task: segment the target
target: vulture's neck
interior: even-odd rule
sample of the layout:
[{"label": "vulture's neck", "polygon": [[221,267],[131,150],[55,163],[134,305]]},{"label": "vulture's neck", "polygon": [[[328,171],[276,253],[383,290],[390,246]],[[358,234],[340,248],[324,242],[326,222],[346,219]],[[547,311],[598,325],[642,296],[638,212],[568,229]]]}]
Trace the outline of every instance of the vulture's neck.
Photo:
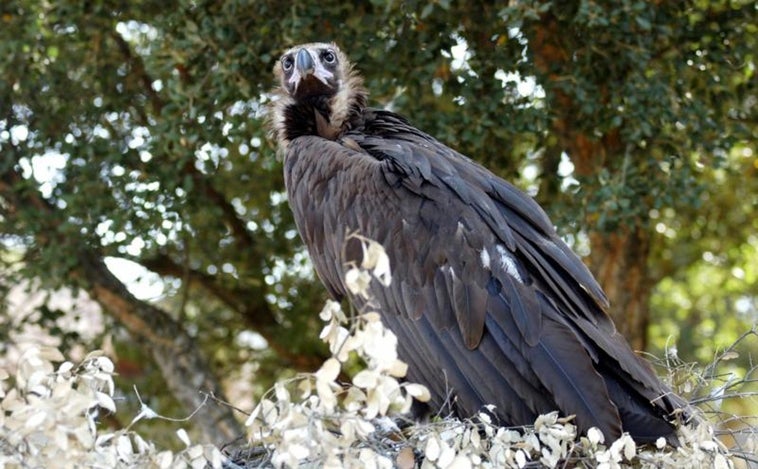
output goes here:
[{"label": "vulture's neck", "polygon": [[285,148],[288,143],[299,136],[316,135],[331,140],[335,140],[344,132],[354,127],[356,123],[360,121],[366,107],[367,99],[366,93],[359,81],[355,86],[348,81],[339,92],[330,96],[325,95],[312,97],[297,101],[291,98],[287,97],[277,106],[275,120],[277,135],[281,147]]}]

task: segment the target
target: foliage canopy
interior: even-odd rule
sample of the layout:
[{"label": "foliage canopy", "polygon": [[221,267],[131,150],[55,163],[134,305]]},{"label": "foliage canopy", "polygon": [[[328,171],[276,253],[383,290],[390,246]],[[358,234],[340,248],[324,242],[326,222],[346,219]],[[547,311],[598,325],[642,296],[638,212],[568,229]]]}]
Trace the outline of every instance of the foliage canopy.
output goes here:
[{"label": "foliage canopy", "polygon": [[[3,285],[34,278],[34,289],[81,288],[110,314],[121,357],[131,357],[143,373],[160,373],[179,402],[190,410],[198,402],[197,387],[221,391],[218,376],[234,375],[245,363],[256,362],[255,383],[260,392],[283,370],[314,370],[328,353],[315,335],[323,296],[298,239],[283,194],[281,167],[267,134],[265,116],[273,64],[281,50],[294,43],[330,39],[340,43],[363,73],[374,104],[391,107],[431,134],[533,193],[583,254],[615,303],[614,318],[636,346],[660,352],[671,335],[682,357],[704,358],[732,341],[757,318],[758,266],[758,179],[755,58],[758,16],[754,1],[618,2],[473,2],[376,0],[354,4],[335,2],[224,1],[32,2],[9,0],[0,7],[0,234],[5,245]],[[144,291],[129,292],[107,267],[115,258],[132,260],[163,283],[159,301],[144,301]],[[215,416],[228,424],[217,433],[204,425],[208,437],[230,437],[239,429],[229,415]],[[50,309],[35,318],[55,325],[62,314]],[[4,311],[0,323],[17,324],[12,311]],[[241,331],[257,339],[258,347],[240,340]],[[736,365],[747,368],[747,352]]]}]

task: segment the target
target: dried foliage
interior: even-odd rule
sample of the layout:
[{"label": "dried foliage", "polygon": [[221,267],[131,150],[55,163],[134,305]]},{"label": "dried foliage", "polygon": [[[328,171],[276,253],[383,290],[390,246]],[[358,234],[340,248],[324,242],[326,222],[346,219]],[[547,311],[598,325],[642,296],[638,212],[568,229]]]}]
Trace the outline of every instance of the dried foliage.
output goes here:
[{"label": "dried foliage", "polygon": [[[125,467],[192,468],[221,467],[224,458],[218,449],[209,445],[192,445],[184,429],[177,430],[177,436],[187,447],[180,452],[158,451],[154,444],[128,428],[115,431],[102,429],[97,417],[104,412],[115,412],[113,373],[114,366],[111,360],[98,351],[92,352],[78,366],[66,360],[56,348],[29,348],[21,355],[14,377],[0,369],[0,468],[33,467],[52,467],[65,468],[84,467],[107,468]],[[132,423],[142,418],[148,418],[157,415],[143,410]],[[56,368],[53,362],[62,362]]]}]

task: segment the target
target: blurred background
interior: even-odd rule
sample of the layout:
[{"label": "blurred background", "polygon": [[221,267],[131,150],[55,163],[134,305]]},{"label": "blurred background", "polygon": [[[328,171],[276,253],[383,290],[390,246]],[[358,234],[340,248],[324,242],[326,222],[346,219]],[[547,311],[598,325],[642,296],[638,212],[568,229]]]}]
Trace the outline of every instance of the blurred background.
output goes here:
[{"label": "blurred background", "polygon": [[[281,163],[267,129],[266,108],[274,82],[271,70],[282,51],[293,44],[316,40],[337,42],[365,77],[372,105],[399,111],[419,127],[535,196],[566,239],[584,258],[611,298],[613,318],[636,350],[650,354],[681,393],[705,405],[730,427],[744,424],[733,415],[757,415],[755,374],[758,283],[758,102],[756,72],[758,9],[753,1],[481,2],[371,0],[358,3],[323,1],[4,1],[0,10],[0,366],[12,372],[18,353],[35,342],[55,346],[73,361],[101,348],[117,363],[120,411],[103,422],[119,429],[139,411],[134,385],[147,405],[165,416],[186,417],[210,395],[248,412],[274,381],[318,368],[329,353],[318,337],[323,322],[317,316],[326,298],[296,232],[284,192]],[[211,399],[187,424],[196,438],[221,445],[243,434],[244,415]],[[139,423],[161,444],[164,422]]]}]

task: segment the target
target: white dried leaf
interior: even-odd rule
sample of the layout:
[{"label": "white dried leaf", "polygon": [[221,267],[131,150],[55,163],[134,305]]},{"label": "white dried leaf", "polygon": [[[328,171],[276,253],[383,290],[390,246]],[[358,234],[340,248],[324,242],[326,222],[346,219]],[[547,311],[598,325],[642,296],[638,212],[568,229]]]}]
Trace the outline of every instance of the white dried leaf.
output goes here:
[{"label": "white dried leaf", "polygon": [[332,321],[323,327],[318,337],[324,341],[324,342],[331,343],[331,337],[335,335],[337,330],[339,326],[336,322]]},{"label": "white dried leaf", "polygon": [[381,404],[380,397],[377,392],[370,391],[367,396],[366,403],[362,411],[364,416],[369,419],[372,419],[379,415],[379,408]]},{"label": "white dried leaf", "polygon": [[356,412],[360,410],[364,404],[366,400],[366,395],[363,391],[356,387],[352,386],[348,388],[348,389],[345,397],[342,402],[343,408],[348,412]]},{"label": "white dried leaf", "polygon": [[47,418],[47,414],[43,409],[32,414],[24,423],[24,427],[28,429],[33,429],[42,425],[42,424]]},{"label": "white dried leaf", "polygon": [[115,366],[111,359],[106,356],[100,356],[95,359],[96,366],[101,370],[109,374],[114,372]]},{"label": "white dried leaf", "polygon": [[595,427],[591,427],[587,432],[587,437],[590,442],[594,445],[604,442],[604,435],[599,429]]},{"label": "white dried leaf", "polygon": [[353,441],[355,438],[356,429],[354,420],[346,420],[341,423],[340,428],[340,433],[343,439],[347,441]]},{"label": "white dried leaf", "polygon": [[81,445],[81,446],[89,448],[95,443],[95,434],[94,429],[91,431],[88,425],[80,425],[74,429],[73,433],[74,435]]},{"label": "white dried leaf", "polygon": [[439,457],[441,453],[441,450],[439,442],[436,437],[431,437],[427,442],[426,447],[425,445],[424,453],[427,459],[431,461],[436,461]]},{"label": "white dried leaf", "polygon": [[207,462],[208,462],[212,469],[221,469],[223,466],[223,456],[219,449],[214,446],[206,445],[204,449],[204,456]]},{"label": "white dried leaf", "polygon": [[274,386],[275,394],[276,399],[280,402],[288,403],[290,400],[290,395],[282,382],[276,382]]},{"label": "white dried leaf", "polygon": [[144,440],[141,436],[135,433],[132,436],[135,448],[137,453],[142,454],[148,453],[152,448],[149,443]]},{"label": "white dried leaf", "polygon": [[297,388],[300,392],[300,400],[304,400],[310,396],[312,392],[313,387],[310,379],[302,379],[298,384]]},{"label": "white dried leaf", "polygon": [[337,403],[337,397],[330,385],[332,382],[319,379],[316,382],[316,390],[321,403],[325,410],[331,412],[336,407]]},{"label": "white dried leaf", "polygon": [[188,448],[191,444],[189,437],[186,431],[182,428],[181,428],[176,431],[177,437],[185,444]]},{"label": "white dried leaf", "polygon": [[249,426],[253,424],[262,410],[262,406],[260,402],[253,410],[248,417],[245,422],[245,426]]},{"label": "white dried leaf", "polygon": [[153,460],[157,466],[161,469],[169,469],[173,465],[174,456],[171,451],[166,450],[159,453],[157,455]]},{"label": "white dried leaf", "polygon": [[421,402],[428,402],[431,398],[429,389],[421,384],[413,383],[408,383],[404,385],[407,393],[413,397],[417,400]]},{"label": "white dried leaf", "polygon": [[721,454],[716,454],[714,460],[714,469],[730,469],[734,466]]},{"label": "white dried leaf", "polygon": [[728,351],[721,356],[720,359],[724,361],[731,360],[738,358],[739,358],[739,353],[735,351]]},{"label": "white dried leaf", "polygon": [[116,413],[116,407],[115,403],[111,397],[103,392],[97,391],[95,394],[97,401],[98,405],[112,413]]},{"label": "white dried leaf", "polygon": [[64,361],[58,368],[57,372],[61,374],[65,374],[70,372],[74,367],[73,363],[69,361]]},{"label": "white dried leaf", "polygon": [[392,363],[387,371],[389,375],[394,377],[401,378],[406,376],[408,368],[408,365],[404,362],[396,358],[393,363]]},{"label": "white dried leaf", "polygon": [[378,399],[378,413],[381,415],[386,415],[390,405],[394,403],[401,404],[404,402],[399,383],[396,379],[382,375],[378,375],[379,384],[375,390],[369,390],[369,393],[375,394]]},{"label": "white dried leaf", "polygon": [[327,459],[323,463],[323,465],[318,469],[343,469],[345,465],[343,463],[336,455],[332,454],[327,456]]},{"label": "white dried leaf", "polygon": [[345,274],[345,284],[349,291],[354,294],[366,298],[368,297],[368,290],[371,280],[370,274],[364,270],[356,268],[350,268]]},{"label": "white dried leaf", "polygon": [[330,352],[341,362],[345,362],[348,357],[348,352],[344,345],[350,333],[345,327],[337,326],[330,334],[326,340],[329,345]]},{"label": "white dried leaf", "polygon": [[303,444],[299,443],[295,443],[287,446],[288,453],[297,461],[302,461],[310,455],[310,451],[308,447]]},{"label": "white dried leaf", "polygon": [[43,390],[30,391],[38,386],[44,388],[48,388],[48,377],[52,370],[46,367],[42,368],[38,368],[25,370],[24,377],[25,375],[24,389],[25,387],[28,393],[29,391],[42,395],[47,393]]},{"label": "white dried leaf", "polygon": [[114,437],[115,439],[116,434],[112,433],[105,433],[107,434],[102,434],[97,436],[96,441],[96,446],[104,446],[110,442]]},{"label": "white dried leaf", "polygon": [[364,438],[371,434],[375,432],[375,426],[371,423],[365,420],[361,419],[357,419],[355,422],[355,427],[357,431],[358,435]]},{"label": "white dried leaf", "polygon": [[368,448],[362,448],[359,452],[358,456],[358,460],[363,468],[368,469],[372,469],[377,467],[377,454],[372,450]]},{"label": "white dried leaf", "polygon": [[329,321],[333,318],[340,320],[344,315],[341,310],[341,306],[338,302],[331,300],[327,300],[319,315],[320,318],[324,321]]},{"label": "white dried leaf", "polygon": [[379,377],[378,373],[372,370],[362,370],[354,376],[352,381],[355,386],[366,389],[373,388],[377,386],[378,379]]},{"label": "white dried leaf", "polygon": [[207,467],[207,462],[203,456],[191,459],[190,463],[190,467],[193,469],[206,469]]},{"label": "white dried leaf", "polygon": [[481,437],[479,431],[471,431],[470,434],[469,439],[469,443],[473,448],[479,450],[482,446],[481,442],[482,444]]},{"label": "white dried leaf", "polygon": [[50,388],[45,384],[36,384],[27,388],[27,393],[30,394],[42,397],[48,397],[51,395]]},{"label": "white dried leaf", "polygon": [[367,312],[362,315],[361,318],[363,320],[367,323],[372,323],[381,322],[381,316],[379,313],[375,312]]},{"label": "white dried leaf", "polygon": [[186,454],[189,458],[194,460],[195,459],[203,458],[204,449],[202,445],[195,445],[186,449]]},{"label": "white dried leaf", "polygon": [[595,455],[595,457],[596,461],[602,464],[607,464],[611,462],[612,460],[610,452],[610,450],[606,450],[604,451],[598,451]]},{"label": "white dried leaf", "polygon": [[85,363],[94,359],[105,355],[105,351],[98,349],[96,350],[90,351],[85,357],[82,362]]},{"label": "white dried leaf", "polygon": [[472,469],[473,467],[472,460],[468,457],[462,455],[458,455],[453,460],[447,467],[446,469]]},{"label": "white dried leaf", "polygon": [[437,460],[437,464],[441,467],[447,468],[451,464],[455,457],[455,450],[444,441],[440,441],[440,454]]},{"label": "white dried leaf", "polygon": [[527,462],[526,453],[522,450],[520,449],[516,451],[515,455],[515,459],[518,467],[521,468],[525,467]]},{"label": "white dried leaf", "polygon": [[38,356],[43,360],[50,362],[61,362],[65,360],[65,358],[62,353],[59,349],[55,347],[44,346],[38,348],[37,351]]},{"label": "white dried leaf", "polygon": [[701,441],[700,440],[699,445],[703,450],[708,451],[715,451],[718,449],[718,445],[713,441],[709,440],[704,440],[706,441]]},{"label": "white dried leaf", "polygon": [[328,358],[324,363],[319,370],[315,373],[317,380],[331,382],[336,380],[341,370],[341,364],[337,359],[333,358]]},{"label": "white dried leaf", "polygon": [[636,455],[636,445],[633,439],[627,433],[624,440],[624,449],[623,451],[625,459],[631,462]]},{"label": "white dried leaf", "polygon": [[372,271],[373,275],[385,286],[389,286],[391,282],[390,260],[384,248],[378,243],[372,240],[367,240],[363,246],[363,255],[362,268]]},{"label": "white dried leaf", "polygon": [[66,432],[66,428],[63,426],[59,426],[53,430],[53,439],[57,447],[61,449],[62,451],[67,452],[69,445],[69,441],[68,436]]},{"label": "white dried leaf", "polygon": [[383,371],[391,369],[394,365],[397,359],[397,337],[390,331],[385,329],[381,323],[370,324],[364,332],[365,336],[363,348],[364,353],[368,359],[371,367],[375,368],[379,371]]},{"label": "white dried leaf", "polygon": [[116,440],[116,451],[120,459],[127,461],[131,461],[133,458],[133,451],[132,444],[130,438],[125,434],[123,434],[118,436]]},{"label": "white dried leaf", "polygon": [[271,425],[277,421],[278,415],[278,410],[275,403],[267,399],[263,399],[259,404],[259,411],[264,423]]}]

